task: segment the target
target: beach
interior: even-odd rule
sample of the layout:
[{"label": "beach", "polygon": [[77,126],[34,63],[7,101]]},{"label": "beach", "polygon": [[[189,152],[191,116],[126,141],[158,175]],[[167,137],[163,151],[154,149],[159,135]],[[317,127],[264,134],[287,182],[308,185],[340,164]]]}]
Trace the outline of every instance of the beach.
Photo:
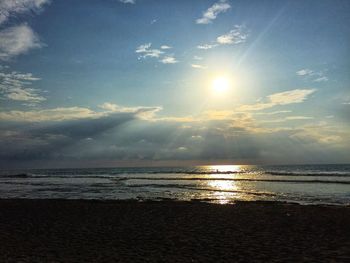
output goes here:
[{"label": "beach", "polygon": [[350,262],[350,206],[332,206],[302,205],[279,202],[239,202],[223,205],[194,201],[190,202],[170,201],[146,201],[142,202],[130,201],[62,200],[1,199],[0,204],[0,262]]}]

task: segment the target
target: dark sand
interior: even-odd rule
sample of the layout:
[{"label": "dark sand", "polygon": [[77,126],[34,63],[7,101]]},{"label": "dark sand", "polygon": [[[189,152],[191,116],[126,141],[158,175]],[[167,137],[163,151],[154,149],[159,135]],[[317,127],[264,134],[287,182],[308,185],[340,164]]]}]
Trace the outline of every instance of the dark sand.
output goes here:
[{"label": "dark sand", "polygon": [[195,202],[149,202],[139,203],[131,201],[90,201],[38,200],[0,200],[0,262],[350,262],[350,207],[337,207],[303,206],[290,204],[261,202],[241,202],[234,205],[219,205]]}]

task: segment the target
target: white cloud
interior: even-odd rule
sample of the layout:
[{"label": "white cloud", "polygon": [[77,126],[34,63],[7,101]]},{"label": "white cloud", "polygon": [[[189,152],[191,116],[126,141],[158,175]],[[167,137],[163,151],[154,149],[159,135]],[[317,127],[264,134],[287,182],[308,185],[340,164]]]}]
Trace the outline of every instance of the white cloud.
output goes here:
[{"label": "white cloud", "polygon": [[175,150],[182,151],[186,151],[189,149],[186,147],[182,146],[180,147],[179,147]]},{"label": "white cloud", "polygon": [[119,0],[119,2],[126,4],[135,4],[135,0]]},{"label": "white cloud", "polygon": [[1,24],[7,21],[11,16],[15,16],[17,14],[21,14],[36,11],[36,12],[41,10],[44,5],[50,1],[47,0],[1,0],[0,3],[0,24]]},{"label": "white cloud", "polygon": [[47,100],[43,96],[39,95],[39,91],[36,89],[28,87],[34,81],[40,80],[40,78],[35,77],[30,73],[21,73],[15,71],[7,73],[0,72],[0,93],[6,98],[12,100],[26,102],[34,104]]},{"label": "white cloud", "polygon": [[167,45],[163,45],[159,48],[164,49],[171,49],[172,47]]},{"label": "white cloud", "polygon": [[6,81],[10,81],[10,79],[15,80],[35,81],[40,80],[40,78],[35,77],[31,74],[33,73],[21,73],[14,71],[10,73],[6,73],[0,72],[0,78],[4,78],[8,80]]},{"label": "white cloud", "polygon": [[160,60],[161,63],[166,64],[173,64],[178,63],[178,62],[175,57],[171,56],[166,56]]},{"label": "white cloud", "polygon": [[222,0],[214,4],[204,12],[203,13],[202,17],[196,20],[196,23],[199,24],[207,24],[212,23],[212,21],[216,19],[219,14],[225,12],[232,7],[230,5],[226,0]]},{"label": "white cloud", "polygon": [[235,28],[228,33],[217,37],[217,43],[225,45],[226,44],[236,44],[243,43],[246,41],[248,34],[245,32],[243,32],[243,27],[241,26],[236,25]]},{"label": "white cloud", "polygon": [[205,44],[203,45],[198,45],[197,48],[200,49],[204,49],[205,50],[213,48],[217,46],[217,44]]},{"label": "white cloud", "polygon": [[12,57],[25,53],[31,49],[38,48],[42,47],[42,42],[41,44],[37,36],[28,25],[22,23],[22,25],[10,27],[1,31],[0,32],[0,60],[7,60]]},{"label": "white cloud", "polygon": [[196,60],[202,60],[203,58],[199,56],[194,56],[193,58]]},{"label": "white cloud", "polygon": [[313,80],[311,81],[316,82],[322,82],[327,81],[329,80],[327,76],[325,76],[324,72],[320,71],[316,71],[312,70],[305,68],[307,69],[302,69],[296,72],[297,75],[300,76],[304,78],[308,78],[308,79],[312,78]]},{"label": "white cloud", "polygon": [[205,69],[208,67],[206,66],[205,66],[197,64],[191,64],[192,69],[193,68],[200,69]]},{"label": "white cloud", "polygon": [[118,105],[108,102],[106,102],[101,105],[99,105],[99,107],[105,110],[109,111],[113,111],[113,112],[118,110],[120,107]]},{"label": "white cloud", "polygon": [[149,119],[153,118],[154,114],[159,111],[163,108],[158,106],[156,107],[146,107],[142,106],[134,107],[126,107],[118,105],[113,103],[107,102],[106,102],[101,105],[98,106],[106,111],[106,113],[114,112],[125,113],[134,113],[139,117],[143,119]]},{"label": "white cloud", "polygon": [[164,64],[170,64],[179,63],[176,59],[173,54],[168,54],[164,51],[172,48],[172,47],[167,45],[163,45],[158,49],[151,49],[152,44],[150,43],[146,43],[136,48],[135,52],[139,54],[140,54],[139,59],[143,58],[144,59],[148,57],[155,58],[159,58],[159,62],[163,63]]},{"label": "white cloud", "polygon": [[144,53],[148,51],[152,44],[150,43],[145,43],[147,44],[140,45],[140,46],[136,48],[135,52],[138,53]]},{"label": "white cloud", "polygon": [[109,103],[104,103],[99,107],[106,109],[106,111],[100,112],[91,110],[91,109],[83,107],[61,107],[57,108],[40,110],[24,111],[15,110],[9,111],[0,112],[0,120],[5,121],[17,121],[30,122],[59,121],[72,120],[92,118],[98,118],[109,115],[115,113],[131,113],[141,119],[151,119],[154,115],[154,114],[162,109],[161,107],[123,107],[115,104]]},{"label": "white cloud", "polygon": [[254,113],[257,115],[274,115],[287,113],[291,113],[293,111],[287,110],[281,110],[281,111],[265,112],[260,112]]},{"label": "white cloud", "polygon": [[226,34],[220,36],[216,38],[216,43],[198,45],[197,48],[206,50],[209,49],[216,47],[220,45],[233,45],[243,43],[247,40],[248,34],[245,29],[244,26],[240,25],[235,25],[233,29]]},{"label": "white cloud", "polygon": [[288,116],[288,117],[276,119],[271,119],[260,121],[260,123],[281,123],[291,121],[298,121],[309,120],[313,120],[314,118],[315,117],[303,116]]},{"label": "white cloud", "polygon": [[203,140],[203,137],[200,135],[193,135],[192,134],[191,139],[196,140]]},{"label": "white cloud", "polygon": [[290,116],[285,118],[287,119],[285,120],[307,120],[314,119],[314,117],[304,116]]},{"label": "white cloud", "polygon": [[292,90],[274,94],[268,96],[269,101],[273,104],[279,105],[283,105],[296,103],[300,103],[305,101],[307,97],[316,91],[316,89],[294,89],[296,90]]},{"label": "white cloud", "polygon": [[23,111],[14,111],[16,110],[5,112],[0,112],[0,120],[13,121],[37,122],[44,121],[58,121],[69,120],[98,117],[102,116],[102,113],[97,113],[87,108],[79,107],[59,107],[61,108],[47,109],[43,110]]},{"label": "white cloud", "polygon": [[151,49],[151,43],[145,43],[147,44],[140,45],[135,51],[136,53],[143,54],[139,57],[142,58],[153,57],[157,58],[162,54],[164,54],[164,52],[158,49]]},{"label": "white cloud", "polygon": [[312,70],[308,69],[302,69],[296,72],[296,74],[300,76],[310,75],[314,73]]},{"label": "white cloud", "polygon": [[47,100],[43,97],[38,95],[36,90],[34,89],[28,89],[30,88],[24,89],[19,87],[17,88],[12,88],[10,92],[6,94],[6,97],[12,100],[21,101],[28,101],[34,103],[36,103]]},{"label": "white cloud", "polygon": [[329,80],[328,77],[324,76],[317,78],[312,81],[316,82],[320,82],[327,81]]},{"label": "white cloud", "polygon": [[244,111],[256,111],[271,108],[275,106],[282,105],[286,105],[290,104],[301,103],[305,101],[309,95],[313,94],[316,90],[317,89],[296,89],[294,90],[293,90],[277,93],[267,96],[266,102],[264,102],[248,105],[243,105],[239,107],[239,110]]}]

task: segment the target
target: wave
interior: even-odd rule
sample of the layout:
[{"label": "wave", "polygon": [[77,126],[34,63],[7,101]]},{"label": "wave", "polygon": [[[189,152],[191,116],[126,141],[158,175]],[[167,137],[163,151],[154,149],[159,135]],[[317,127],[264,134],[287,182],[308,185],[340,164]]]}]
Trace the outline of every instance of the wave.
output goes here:
[{"label": "wave", "polygon": [[319,177],[324,176],[331,176],[344,177],[348,177],[350,176],[350,172],[337,171],[331,172],[305,172],[299,171],[291,172],[283,171],[279,172],[275,171],[267,171],[263,173],[267,175],[286,176],[315,176]]},{"label": "wave", "polygon": [[0,175],[0,178],[27,178],[31,177],[31,174],[24,173],[20,173],[18,174],[14,174],[10,175],[12,174],[8,175],[9,174],[4,175]]},{"label": "wave", "polygon": [[0,175],[0,178],[15,178],[13,179],[20,178],[53,178],[51,179],[59,178],[63,179],[67,178],[90,179],[88,178],[95,179],[103,179],[103,178],[107,179],[111,179],[118,178],[114,175],[115,176],[107,174],[105,175],[83,175],[85,174],[79,175],[73,175],[69,174],[65,175],[54,175],[34,174],[24,173],[22,174],[2,175]]},{"label": "wave", "polygon": [[322,172],[295,171],[230,171],[226,171],[222,172],[218,171],[180,171],[152,171],[136,172],[122,172],[94,173],[88,172],[59,174],[55,173],[50,174],[50,173],[45,174],[33,173],[4,174],[2,176],[0,173],[0,178],[97,178],[107,178],[105,179],[117,178],[120,176],[125,176],[141,174],[149,175],[168,174],[198,175],[231,175],[229,174],[238,175],[252,175],[257,176],[261,175],[282,176],[292,176],[315,177],[350,177],[350,172],[346,171]]},{"label": "wave", "polygon": [[172,184],[158,185],[160,184],[140,184],[136,185],[130,185],[127,187],[138,188],[145,187],[164,188],[175,188],[192,190],[203,191],[217,192],[234,193],[240,193],[252,195],[257,195],[272,196],[276,196],[276,194],[268,192],[258,192],[237,190],[221,189],[210,188],[202,187],[194,187],[186,185]]},{"label": "wave", "polygon": [[163,177],[165,178],[136,177],[122,177],[120,178],[114,178],[114,180],[119,181],[136,180],[165,181],[239,181],[260,182],[271,182],[292,183],[315,183],[336,184],[350,184],[350,181],[331,180],[292,180],[266,179],[244,178],[178,178],[180,177],[175,178],[171,178]]}]

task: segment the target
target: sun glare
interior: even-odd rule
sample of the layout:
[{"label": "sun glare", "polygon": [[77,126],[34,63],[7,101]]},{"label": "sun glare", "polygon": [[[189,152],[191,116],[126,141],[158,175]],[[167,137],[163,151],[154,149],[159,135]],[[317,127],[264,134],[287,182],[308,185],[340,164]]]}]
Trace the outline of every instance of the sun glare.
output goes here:
[{"label": "sun glare", "polygon": [[228,78],[224,77],[217,77],[219,78],[215,78],[212,82],[212,90],[217,94],[222,94],[226,92],[229,88],[230,84]]}]

